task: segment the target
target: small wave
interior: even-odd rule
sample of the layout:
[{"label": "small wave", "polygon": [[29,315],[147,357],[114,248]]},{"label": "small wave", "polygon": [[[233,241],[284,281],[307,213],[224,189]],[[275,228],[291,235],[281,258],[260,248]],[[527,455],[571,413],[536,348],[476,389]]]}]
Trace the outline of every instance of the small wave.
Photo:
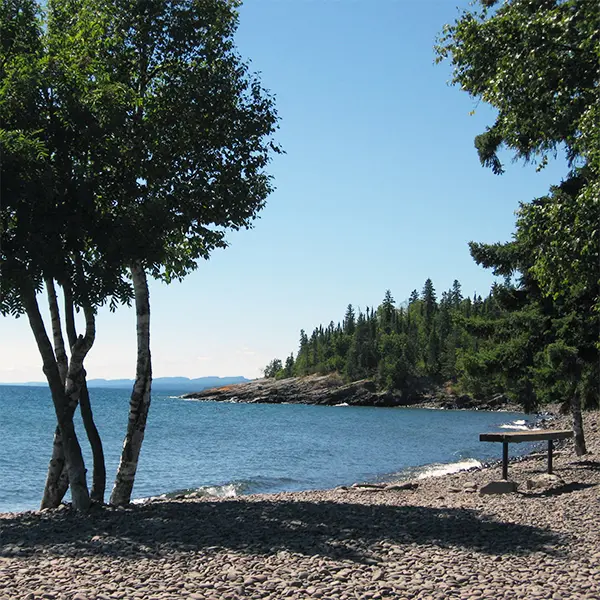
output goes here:
[{"label": "small wave", "polygon": [[350,405],[347,403],[341,403],[333,405],[335,407],[346,407]]},{"label": "small wave", "polygon": [[529,423],[523,419],[519,419],[509,423],[502,424],[498,427],[501,429],[505,429],[527,431],[536,431],[540,429],[540,428],[533,425]]},{"label": "small wave", "polygon": [[201,496],[220,497],[228,498],[237,496],[243,491],[246,486],[242,482],[238,483],[234,483],[217,486],[203,486],[196,489],[192,494],[197,497]]},{"label": "small wave", "polygon": [[153,496],[134,499],[131,503],[138,504],[142,504],[156,500],[166,500],[173,499],[210,497],[231,498],[246,494],[259,493],[270,493],[279,491],[282,489],[296,489],[298,485],[302,483],[300,480],[283,477],[271,477],[257,476],[250,479],[244,480],[238,480],[218,485],[206,485],[195,488],[185,488],[162,494]]},{"label": "small wave", "polygon": [[179,499],[184,497],[188,498],[211,497],[221,497],[226,498],[235,497],[245,492],[249,487],[248,482],[240,481],[219,485],[211,485],[201,486],[197,488],[190,488],[178,490],[154,496],[134,499],[132,501],[133,504],[143,504],[155,500],[160,500]]},{"label": "small wave", "polygon": [[246,481],[235,481],[219,485],[206,485],[191,489],[181,490],[167,494],[165,496],[171,498],[183,495],[187,497],[221,497],[226,498],[235,497],[249,490],[250,483]]},{"label": "small wave", "polygon": [[434,477],[439,477],[464,471],[466,471],[481,467],[482,463],[475,459],[467,459],[456,463],[442,464],[434,464],[427,467],[418,475],[417,479],[426,479]]}]

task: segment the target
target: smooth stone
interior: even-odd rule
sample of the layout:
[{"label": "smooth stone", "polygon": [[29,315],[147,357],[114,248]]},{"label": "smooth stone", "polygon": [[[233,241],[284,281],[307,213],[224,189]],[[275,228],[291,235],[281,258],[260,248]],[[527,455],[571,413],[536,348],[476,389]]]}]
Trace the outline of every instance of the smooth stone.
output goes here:
[{"label": "smooth stone", "polygon": [[420,485],[416,482],[409,481],[409,482],[389,484],[383,488],[387,491],[416,490]]},{"label": "smooth stone", "polygon": [[545,490],[563,486],[565,482],[558,476],[553,474],[543,473],[534,476],[526,481],[526,488],[529,490]]},{"label": "smooth stone", "polygon": [[516,492],[518,488],[518,484],[515,482],[503,480],[498,481],[492,481],[486,484],[480,488],[479,492],[481,495],[492,494],[500,494],[511,493]]}]

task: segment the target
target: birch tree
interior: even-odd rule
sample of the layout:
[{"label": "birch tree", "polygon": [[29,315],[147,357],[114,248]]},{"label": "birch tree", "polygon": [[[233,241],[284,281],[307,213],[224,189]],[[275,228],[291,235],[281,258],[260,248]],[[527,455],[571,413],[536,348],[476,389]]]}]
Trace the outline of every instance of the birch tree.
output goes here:
[{"label": "birch tree", "polygon": [[[8,133],[31,153],[40,148],[31,183],[41,187],[42,175],[50,180],[47,211],[53,229],[47,239],[55,242],[54,252],[39,255],[60,257],[56,264],[30,263],[8,282],[3,300],[5,311],[32,311],[42,279],[62,281],[73,294],[75,305],[85,308],[128,300],[135,288],[138,340],[138,361],[123,452],[111,501],[120,505],[130,500],[150,403],[151,373],[147,275],[167,281],[183,277],[214,249],[226,247],[225,231],[250,226],[273,187],[265,169],[273,153],[280,151],[271,139],[278,123],[272,99],[235,51],[233,38],[237,25],[237,2],[226,0],[197,0],[192,2],[52,0],[47,4],[47,35],[39,50],[45,81],[31,85],[41,104],[39,130],[23,122],[24,137],[13,123]],[[40,345],[53,372],[53,395],[66,375],[60,337],[54,334],[58,360],[49,341]],[[69,483],[79,485],[71,473],[72,457],[59,419]],[[71,406],[62,386],[61,417],[72,422]],[[34,283],[26,306],[18,284],[19,279]],[[35,239],[15,236],[29,250],[35,247]],[[48,483],[60,488],[55,468]],[[31,199],[31,190],[25,190],[22,198]],[[132,284],[123,277],[127,269]]]},{"label": "birch tree", "polygon": [[0,75],[2,82],[0,98],[0,139],[2,154],[1,256],[2,260],[0,310],[15,314],[26,313],[43,362],[43,369],[49,384],[64,450],[74,504],[77,508],[86,509],[89,503],[83,459],[68,408],[68,402],[61,374],[67,376],[61,359],[60,370],[40,313],[36,295],[42,279],[54,267],[48,262],[60,245],[55,220],[47,218],[52,208],[51,177],[44,140],[34,133],[37,125],[40,131],[44,129],[43,99],[38,92],[44,87],[41,63],[43,56],[42,32],[39,25],[37,7],[33,2],[5,1],[1,4],[1,45]]},{"label": "birch tree", "polygon": [[[73,77],[62,71],[60,61],[51,51],[51,27],[42,28],[42,13],[34,2],[26,0],[4,0],[0,6],[0,81],[0,142],[2,154],[0,228],[0,314],[26,314],[38,346],[52,396],[58,424],[44,502],[55,506],[64,493],[59,493],[59,479],[70,482],[74,507],[85,510],[90,501],[81,449],[73,426],[73,415],[84,380],[83,361],[93,342],[95,333],[94,317],[95,307],[103,303],[116,289],[120,290],[112,298],[128,299],[128,283],[122,279],[122,270],[98,261],[99,255],[90,242],[95,196],[89,185],[90,179],[83,149],[90,136],[83,135],[86,120],[71,100],[78,96]],[[73,325],[69,338],[69,360],[63,339],[54,281],[70,288],[72,304],[83,308],[86,318],[86,335],[77,337]],[[44,281],[47,289],[54,346],[49,337],[39,309],[37,294],[41,291]]]},{"label": "birch tree", "polygon": [[151,365],[149,342],[149,303],[146,274],[165,280],[180,279],[196,267],[198,259],[207,259],[214,249],[226,247],[225,231],[250,226],[273,186],[265,169],[273,153],[279,150],[272,140],[278,122],[272,99],[235,51],[234,36],[238,24],[237,3],[229,0],[198,0],[194,2],[130,1],[92,3],[87,0],[68,12],[80,16],[81,26],[96,36],[88,36],[83,51],[92,52],[101,68],[93,80],[103,82],[104,89],[119,89],[119,101],[111,106],[112,123],[118,123],[118,147],[114,148],[113,178],[105,182],[116,205],[116,236],[112,219],[106,226],[111,229],[112,248],[103,248],[102,252],[114,251],[129,267],[135,291],[138,340],[136,379],[131,398],[127,431],[111,502],[122,505],[130,500],[150,403]]}]

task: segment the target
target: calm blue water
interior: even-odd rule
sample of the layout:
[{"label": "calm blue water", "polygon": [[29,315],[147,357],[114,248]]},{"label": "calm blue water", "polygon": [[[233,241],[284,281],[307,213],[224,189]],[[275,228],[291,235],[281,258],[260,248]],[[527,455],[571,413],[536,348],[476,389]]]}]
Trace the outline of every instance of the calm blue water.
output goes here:
[{"label": "calm blue water", "polygon": [[[176,398],[177,390],[154,394],[134,490],[136,498],[207,486],[224,486],[212,491],[245,493],[327,488],[359,481],[372,481],[388,478],[399,473],[418,472],[435,463],[454,463],[467,459],[486,460],[500,458],[500,444],[479,443],[478,434],[525,417],[518,413],[501,413],[381,408],[235,404],[186,401]],[[55,423],[50,395],[47,388],[0,386],[0,512],[37,508],[42,494]],[[90,393],[96,422],[103,439],[107,465],[109,493],[118,463],[127,420],[129,396],[127,390],[91,389]],[[76,423],[89,471],[92,463],[83,427],[80,421]],[[527,451],[524,444],[510,451]]]}]

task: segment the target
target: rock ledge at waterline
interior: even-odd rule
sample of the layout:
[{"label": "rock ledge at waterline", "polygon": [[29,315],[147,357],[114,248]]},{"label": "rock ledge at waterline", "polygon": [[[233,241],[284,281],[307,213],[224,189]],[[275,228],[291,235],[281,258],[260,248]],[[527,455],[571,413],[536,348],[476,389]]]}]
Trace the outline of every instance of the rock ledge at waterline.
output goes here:
[{"label": "rock ledge at waterline", "polygon": [[182,398],[209,401],[217,401],[247,403],[336,405],[391,407],[404,406],[424,406],[434,408],[461,409],[508,410],[520,411],[521,409],[510,404],[504,396],[499,395],[484,401],[476,400],[467,395],[457,395],[450,393],[442,387],[430,386],[419,391],[377,392],[374,381],[366,379],[346,384],[338,374],[287,378],[279,380],[271,379],[263,379],[185,394]]}]

